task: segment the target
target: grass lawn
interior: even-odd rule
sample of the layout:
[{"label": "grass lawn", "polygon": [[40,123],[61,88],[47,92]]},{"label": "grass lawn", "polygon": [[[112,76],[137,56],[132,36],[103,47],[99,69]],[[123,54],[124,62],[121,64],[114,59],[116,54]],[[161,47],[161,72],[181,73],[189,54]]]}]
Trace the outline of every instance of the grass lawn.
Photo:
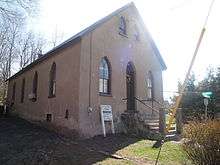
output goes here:
[{"label": "grass lawn", "polygon": [[[98,136],[90,139],[80,140],[79,141],[63,137],[53,132],[18,118],[1,118],[0,123],[1,127],[0,132],[0,165],[31,164],[70,165],[68,164],[90,165],[94,164],[99,165],[154,165],[159,149],[153,149],[152,146],[155,141],[145,140],[121,134],[104,137]],[[182,151],[179,143],[171,142],[164,143],[159,161],[159,165],[174,165],[189,164],[185,156]],[[118,159],[111,157],[112,154],[121,156],[126,159]]]},{"label": "grass lawn", "polygon": [[[146,164],[153,165],[157,156],[159,149],[151,148],[154,143],[154,141],[146,140],[141,140],[122,149],[116,152],[116,154],[121,155],[135,161],[122,161],[116,160],[109,158],[98,163],[99,164],[105,164],[103,165],[112,164],[139,164]],[[166,142],[163,146],[161,152],[161,154],[159,160],[159,164],[162,165],[176,165],[189,164],[189,162],[183,152],[179,143],[173,142]]]}]

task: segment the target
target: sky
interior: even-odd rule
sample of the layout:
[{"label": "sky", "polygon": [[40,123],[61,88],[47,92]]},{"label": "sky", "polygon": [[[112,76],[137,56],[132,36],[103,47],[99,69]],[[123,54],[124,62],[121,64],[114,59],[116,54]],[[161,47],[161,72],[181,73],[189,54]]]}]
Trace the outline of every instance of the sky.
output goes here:
[{"label": "sky", "polygon": [[[163,72],[164,99],[167,99],[174,94],[172,91],[176,91],[178,80],[183,81],[193,54],[194,50],[207,14],[211,0],[133,0],[134,3],[141,15],[148,30],[151,34],[167,66],[167,70]],[[127,0],[113,0],[109,1],[105,0],[79,0],[41,0],[40,5],[40,12],[38,18],[31,22],[36,32],[40,33],[47,38],[52,38],[56,35],[60,41],[67,39],[90,25],[131,1]],[[195,74],[198,80],[203,78],[206,72],[207,67],[213,67],[220,66],[220,20],[220,1],[216,0],[209,18],[205,33],[196,61],[192,70]]]}]

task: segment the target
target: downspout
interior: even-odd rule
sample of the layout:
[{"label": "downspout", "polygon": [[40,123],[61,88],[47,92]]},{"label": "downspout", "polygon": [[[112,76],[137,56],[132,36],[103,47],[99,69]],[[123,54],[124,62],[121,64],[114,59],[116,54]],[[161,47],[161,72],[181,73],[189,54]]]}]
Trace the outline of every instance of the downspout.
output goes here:
[{"label": "downspout", "polygon": [[91,112],[92,111],[91,102],[91,81],[92,67],[92,31],[90,34],[90,44],[89,59],[89,101],[88,112]]}]

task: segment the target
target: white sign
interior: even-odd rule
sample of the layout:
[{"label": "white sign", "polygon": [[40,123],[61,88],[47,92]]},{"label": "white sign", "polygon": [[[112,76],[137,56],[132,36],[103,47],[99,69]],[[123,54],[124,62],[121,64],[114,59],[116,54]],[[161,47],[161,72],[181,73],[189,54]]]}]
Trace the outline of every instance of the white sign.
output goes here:
[{"label": "white sign", "polygon": [[105,123],[106,121],[110,121],[111,123],[112,131],[113,135],[115,133],[114,128],[113,117],[112,113],[112,109],[111,105],[100,105],[101,113],[102,126],[103,130],[104,137],[106,137]]},{"label": "white sign", "polygon": [[109,105],[101,105],[101,109],[104,121],[111,121],[112,119],[112,107]]}]

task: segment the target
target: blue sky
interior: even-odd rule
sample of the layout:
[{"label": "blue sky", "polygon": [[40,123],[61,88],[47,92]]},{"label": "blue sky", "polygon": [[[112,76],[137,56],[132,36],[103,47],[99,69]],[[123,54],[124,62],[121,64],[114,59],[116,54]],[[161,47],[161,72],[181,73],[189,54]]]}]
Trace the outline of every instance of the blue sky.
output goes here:
[{"label": "blue sky", "polygon": [[[200,33],[206,17],[211,0],[148,0],[133,0],[141,15],[142,16],[146,26],[153,37],[169,69],[163,72],[164,91],[176,91],[178,80],[183,80],[191,59],[194,50]],[[34,26],[36,32],[40,33],[48,38],[54,37],[55,30],[59,38],[66,39],[98,20],[131,1],[125,0],[113,0],[109,1],[105,0],[95,0],[91,1],[81,0],[64,0],[60,1],[48,0],[41,0],[40,8],[41,10],[38,19],[31,22]],[[193,71],[198,79],[200,79],[205,75],[207,67],[220,65],[220,51],[219,47],[220,43],[220,24],[219,20],[220,12],[220,1],[215,1],[212,12],[210,16],[206,32],[194,66]],[[164,92],[165,99],[170,97],[174,93]]]}]

